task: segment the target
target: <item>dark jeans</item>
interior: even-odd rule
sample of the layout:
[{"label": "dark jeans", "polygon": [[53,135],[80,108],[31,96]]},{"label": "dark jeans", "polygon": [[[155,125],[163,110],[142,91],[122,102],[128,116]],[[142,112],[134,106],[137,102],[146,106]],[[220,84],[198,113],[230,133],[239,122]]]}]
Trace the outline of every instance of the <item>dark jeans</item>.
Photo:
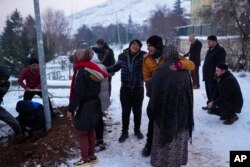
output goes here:
[{"label": "dark jeans", "polygon": [[215,80],[212,82],[206,82],[205,80],[205,87],[208,100],[208,102],[212,101],[216,90],[218,86],[218,82]]},{"label": "dark jeans", "polygon": [[101,118],[98,123],[98,124],[95,129],[96,136],[96,140],[97,144],[99,144],[103,143],[103,138],[104,128],[104,124],[103,117],[101,117]]},{"label": "dark jeans", "polygon": [[[37,95],[42,98],[42,92],[40,91],[25,91],[23,96],[23,100],[32,100],[35,95]],[[51,116],[54,117],[55,115],[54,114],[52,105],[49,97],[48,97],[50,112],[51,112]]]},{"label": "dark jeans", "polygon": [[138,132],[140,131],[141,119],[142,110],[142,106],[144,95],[144,88],[142,87],[140,87],[132,89],[122,86],[120,90],[120,98],[122,109],[122,132],[124,133],[128,133],[130,116],[131,110],[132,109],[134,116],[134,132]]},{"label": "dark jeans", "polygon": [[21,128],[19,123],[17,119],[16,119],[7,111],[2,107],[0,105],[0,120],[5,122],[6,123],[13,129],[15,136],[17,136],[21,134],[22,134]]},{"label": "dark jeans", "polygon": [[190,72],[193,83],[193,85],[197,85],[199,87],[200,86],[199,79],[199,66],[196,66],[194,70]]},{"label": "dark jeans", "polygon": [[149,121],[148,124],[147,138],[146,142],[147,142],[146,144],[149,149],[151,149],[152,145],[153,136],[154,122],[154,117],[153,113],[150,108],[149,104],[148,103],[147,109],[147,113]]}]

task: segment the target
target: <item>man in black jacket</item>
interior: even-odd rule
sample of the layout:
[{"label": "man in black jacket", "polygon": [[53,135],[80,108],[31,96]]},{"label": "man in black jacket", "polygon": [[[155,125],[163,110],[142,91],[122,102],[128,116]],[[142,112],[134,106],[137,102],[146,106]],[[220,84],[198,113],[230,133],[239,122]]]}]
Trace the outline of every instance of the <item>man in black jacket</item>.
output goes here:
[{"label": "man in black jacket", "polygon": [[[15,136],[19,138],[20,137],[22,133],[20,125],[18,121],[7,111],[1,105],[0,108],[0,120],[5,122],[6,123],[13,129]],[[2,103],[4,95],[6,94],[10,86],[10,82],[8,81],[9,77],[9,73],[7,67],[1,66],[0,67],[0,103]]]},{"label": "man in black jacket", "polygon": [[[92,49],[93,49],[95,53],[97,53],[98,58],[105,67],[107,67],[111,66],[115,64],[115,60],[113,51],[109,46],[104,40],[105,39],[98,39],[96,42],[96,43],[98,47],[92,47]],[[113,77],[109,76],[109,97],[111,94],[111,82],[112,78]]]},{"label": "man in black jacket", "polygon": [[224,120],[223,124],[229,125],[234,123],[238,118],[237,114],[235,113],[240,113],[243,105],[243,99],[241,90],[237,80],[236,79],[228,70],[228,66],[225,64],[220,64],[216,66],[216,71],[215,73],[218,78],[219,84],[218,88],[213,99],[214,100],[209,103],[208,104],[208,108],[210,109],[209,113],[219,115],[221,120]]},{"label": "man in black jacket", "polygon": [[[215,91],[217,87],[218,83],[215,77],[215,70],[216,66],[220,64],[225,63],[226,56],[226,52],[224,48],[217,43],[217,38],[215,35],[212,35],[208,36],[207,40],[209,48],[206,54],[206,55],[203,66],[203,80],[205,83],[206,92],[208,101],[207,100],[207,105],[213,99]],[[208,110],[208,107],[206,106],[201,108],[204,110]]]},{"label": "man in black jacket", "polygon": [[191,76],[193,83],[193,89],[199,89],[200,85],[199,78],[199,72],[200,60],[200,56],[202,47],[202,43],[197,39],[196,39],[194,34],[193,34],[189,36],[189,42],[191,43],[190,47],[189,52],[184,55],[186,58],[188,55],[189,59],[189,60],[193,61],[195,65],[195,69],[191,71]]}]

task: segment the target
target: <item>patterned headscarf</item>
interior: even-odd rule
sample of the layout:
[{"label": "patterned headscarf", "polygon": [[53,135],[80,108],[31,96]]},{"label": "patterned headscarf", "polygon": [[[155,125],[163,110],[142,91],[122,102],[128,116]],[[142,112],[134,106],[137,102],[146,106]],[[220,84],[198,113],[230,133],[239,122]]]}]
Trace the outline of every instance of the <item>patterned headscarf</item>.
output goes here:
[{"label": "patterned headscarf", "polygon": [[169,44],[169,45],[165,47],[165,52],[164,56],[165,60],[171,60],[175,59],[179,57],[179,54],[178,49],[175,45]]}]

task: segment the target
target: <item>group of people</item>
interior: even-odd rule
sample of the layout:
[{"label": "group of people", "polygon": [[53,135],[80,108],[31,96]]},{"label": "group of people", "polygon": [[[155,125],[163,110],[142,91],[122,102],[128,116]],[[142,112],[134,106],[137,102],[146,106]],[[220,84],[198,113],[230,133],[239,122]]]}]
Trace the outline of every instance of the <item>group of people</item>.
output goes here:
[{"label": "group of people", "polygon": [[[148,53],[142,50],[142,42],[137,39],[132,40],[129,45],[118,57],[116,62],[113,51],[103,39],[97,40],[97,47],[78,50],[71,54],[71,59],[74,66],[74,73],[72,79],[67,116],[72,120],[74,126],[78,131],[81,154],[81,159],[73,164],[76,166],[89,165],[98,161],[95,152],[95,147],[99,145],[105,147],[103,139],[104,124],[103,119],[103,113],[108,107],[110,103],[109,98],[111,94],[111,78],[114,73],[121,70],[121,82],[120,95],[122,122],[122,126],[121,135],[118,140],[122,144],[129,136],[130,115],[132,110],[134,117],[134,134],[140,141],[144,136],[141,131],[141,123],[142,107],[144,96],[144,90],[149,98],[147,107],[148,123],[147,137],[145,146],[142,151],[142,156],[151,156],[150,165],[157,167],[167,166],[176,167],[187,164],[188,156],[188,141],[192,136],[192,131],[194,126],[193,107],[193,89],[200,89],[199,74],[200,59],[202,44],[193,34],[188,37],[191,44],[189,51],[181,57],[177,47],[173,45],[164,45],[161,37],[157,35],[152,35],[146,40]],[[236,113],[240,113],[243,103],[242,94],[238,82],[228,69],[228,67],[225,63],[226,53],[224,48],[217,43],[217,37],[212,35],[207,38],[209,48],[207,52],[202,70],[207,96],[207,106],[203,107],[210,114],[219,115],[224,124],[228,125],[234,123],[238,118]],[[42,96],[38,63],[38,59],[31,59],[27,68],[21,72],[18,81],[25,90],[23,101],[17,102],[17,110],[26,113],[34,108],[37,110],[42,110],[42,106],[31,101],[34,95]],[[0,106],[0,119],[9,124],[13,129],[17,137],[25,131],[25,127],[34,127],[30,124],[19,125],[25,121],[26,116],[21,116],[17,119],[13,118],[4,108]],[[9,75],[5,68],[0,67],[0,101],[10,86],[9,80]],[[98,56],[99,62],[91,61],[95,51]],[[34,130],[41,129],[44,124],[39,125]],[[53,109],[50,101],[51,116],[53,116]],[[34,113],[40,113],[39,118],[44,117],[41,112],[37,111]],[[100,95],[105,90],[107,95]],[[44,119],[38,120],[44,123]]]},{"label": "group of people", "polygon": [[[17,81],[24,90],[23,100],[18,101],[16,105],[16,111],[18,112],[18,116],[16,118],[11,115],[7,110],[0,106],[0,120],[5,122],[13,129],[15,138],[14,137],[14,142],[19,143],[23,141],[27,138],[31,138],[35,132],[35,135],[39,133],[44,135],[46,130],[45,125],[44,109],[42,104],[39,103],[32,100],[35,95],[42,97],[41,89],[41,85],[38,59],[34,58],[31,58],[27,67],[21,71]],[[10,86],[10,82],[9,79],[10,75],[9,70],[6,66],[0,66],[0,102],[2,102],[4,96],[7,92]],[[49,103],[50,107],[51,117],[54,119],[55,115],[50,99],[49,98]]]}]

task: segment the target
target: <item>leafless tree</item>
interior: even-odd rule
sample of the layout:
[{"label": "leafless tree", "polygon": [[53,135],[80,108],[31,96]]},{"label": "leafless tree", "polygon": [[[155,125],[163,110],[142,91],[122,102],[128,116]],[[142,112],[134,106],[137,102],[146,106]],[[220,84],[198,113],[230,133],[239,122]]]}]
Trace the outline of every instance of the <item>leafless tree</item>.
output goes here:
[{"label": "leafless tree", "polygon": [[69,41],[68,43],[70,32],[69,27],[69,23],[65,17],[64,12],[59,10],[55,10],[51,8],[47,8],[45,12],[43,14],[43,30],[46,36],[46,41],[48,45],[53,44],[55,45],[55,51],[58,52],[67,51],[67,50],[69,47]]},{"label": "leafless tree", "polygon": [[226,0],[228,1],[222,0],[215,0],[213,6],[213,11],[212,15],[213,21],[213,25],[215,26],[217,33],[219,33],[225,35],[236,35],[240,37],[241,47],[241,53],[238,53],[238,60],[235,66],[239,66],[238,62],[242,62],[243,59],[247,63],[244,63],[245,69],[249,69],[249,65],[250,57],[249,52],[250,46],[250,11],[250,7],[249,0]]},{"label": "leafless tree", "polygon": [[176,36],[176,32],[175,27],[180,26],[182,26],[184,22],[182,16],[181,16],[167,8],[166,6],[161,6],[163,7],[159,7],[154,11],[149,20],[149,35],[156,34],[160,35],[164,40],[165,38],[165,43],[170,43],[174,42]]}]

